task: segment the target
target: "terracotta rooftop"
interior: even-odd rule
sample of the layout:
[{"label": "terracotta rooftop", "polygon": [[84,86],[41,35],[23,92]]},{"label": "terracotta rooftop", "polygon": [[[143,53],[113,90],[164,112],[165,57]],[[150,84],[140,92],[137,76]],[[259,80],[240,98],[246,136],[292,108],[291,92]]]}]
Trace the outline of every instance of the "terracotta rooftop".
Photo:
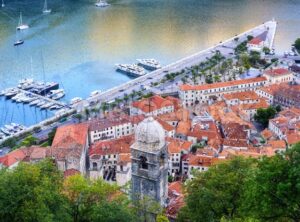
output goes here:
[{"label": "terracotta rooftop", "polygon": [[255,100],[259,99],[259,96],[253,91],[246,91],[244,92],[237,92],[225,94],[223,96],[224,99],[227,100],[237,99],[242,101],[251,100]]},{"label": "terracotta rooftop", "polygon": [[261,132],[261,134],[263,137],[263,138],[267,140],[271,138],[272,136],[273,138],[273,134],[271,130],[270,132],[270,130],[266,128],[266,129]]},{"label": "terracotta rooftop", "polygon": [[241,148],[239,147],[243,148],[248,147],[248,145],[247,140],[242,140],[228,139],[224,139],[223,144],[223,146],[234,147]]},{"label": "terracotta rooftop", "polygon": [[286,144],[284,140],[275,140],[273,141],[269,141],[267,145],[268,145],[274,149],[284,149],[286,148]]},{"label": "terracotta rooftop", "polygon": [[141,110],[145,113],[147,113],[163,108],[163,107],[174,106],[173,101],[174,100],[170,100],[157,95],[151,96],[153,97],[143,99],[139,101],[136,101],[132,103],[132,106]]},{"label": "terracotta rooftop", "polygon": [[192,142],[178,139],[175,138],[167,137],[166,140],[168,143],[168,150],[169,154],[178,153],[180,153],[182,151],[187,151],[187,153],[192,145]]},{"label": "terracotta rooftop", "polygon": [[164,129],[164,130],[169,132],[170,131],[175,130],[175,127],[171,125],[165,121],[164,121],[159,118],[155,118]]},{"label": "terracotta rooftop", "polygon": [[32,161],[40,160],[46,158],[47,156],[46,150],[49,149],[46,147],[33,146],[31,147],[22,147],[13,151],[8,153],[0,158],[0,163],[5,166],[8,167],[12,166],[13,165],[18,162],[23,161],[29,162]]},{"label": "terracotta rooftop", "polygon": [[182,193],[183,187],[183,186],[182,182],[178,181],[177,181],[169,184],[168,191],[168,195],[169,203],[166,209],[166,213],[169,218],[176,219],[178,213],[181,208],[185,205],[183,191]]},{"label": "terracotta rooftop", "polygon": [[247,79],[237,80],[225,82],[220,82],[211,84],[197,85],[196,86],[184,84],[180,86],[180,90],[182,91],[195,90],[199,91],[202,90],[207,90],[217,88],[227,87],[239,85],[246,84],[254,83],[258,82],[262,82],[266,81],[266,78],[264,77],[257,77],[255,78],[251,78]]},{"label": "terracotta rooftop", "polygon": [[177,126],[176,131],[177,134],[187,135],[190,132],[191,128],[191,122],[189,121],[180,121]]},{"label": "terracotta rooftop", "polygon": [[52,145],[53,148],[67,148],[65,149],[72,148],[75,144],[83,146],[84,147],[86,143],[88,135],[88,124],[82,123],[80,124],[75,124],[59,127],[56,132]]},{"label": "terracotta rooftop", "polygon": [[117,139],[111,140],[99,141],[91,145],[90,149],[89,150],[89,154],[90,158],[100,158],[100,156],[104,155],[108,155],[126,153],[130,153],[130,146],[134,141],[134,136],[132,135],[130,136],[125,136]]},{"label": "terracotta rooftop", "polygon": [[256,37],[254,38],[247,43],[254,45],[258,45],[262,42],[264,41],[260,38],[258,37]]},{"label": "terracotta rooftop", "polygon": [[270,69],[265,71],[264,73],[265,75],[274,76],[278,76],[291,74],[291,73],[288,69],[282,68],[277,68],[275,69]]},{"label": "terracotta rooftop", "polygon": [[70,176],[77,175],[75,174],[80,174],[80,171],[77,170],[72,168],[73,169],[68,169],[64,171],[64,178],[66,178]]},{"label": "terracotta rooftop", "polygon": [[289,133],[287,136],[287,143],[290,145],[292,145],[300,142],[300,132],[296,132],[292,133]]},{"label": "terracotta rooftop", "polygon": [[131,162],[131,154],[129,153],[120,153],[119,155],[118,164],[126,164]]}]

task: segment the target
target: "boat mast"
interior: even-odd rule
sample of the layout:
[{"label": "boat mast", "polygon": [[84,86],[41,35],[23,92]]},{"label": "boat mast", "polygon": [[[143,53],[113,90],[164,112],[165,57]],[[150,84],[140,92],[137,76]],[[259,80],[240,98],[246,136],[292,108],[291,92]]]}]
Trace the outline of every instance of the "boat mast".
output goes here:
[{"label": "boat mast", "polygon": [[47,0],[45,0],[44,5],[44,11],[47,11]]},{"label": "boat mast", "polygon": [[1,4],[2,8],[6,6],[5,5],[4,0],[2,0],[2,6]]}]

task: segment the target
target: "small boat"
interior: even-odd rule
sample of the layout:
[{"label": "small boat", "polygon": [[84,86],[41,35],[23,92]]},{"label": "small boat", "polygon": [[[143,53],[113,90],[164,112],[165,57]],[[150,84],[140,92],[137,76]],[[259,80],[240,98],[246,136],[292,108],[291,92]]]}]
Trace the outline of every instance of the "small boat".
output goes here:
[{"label": "small boat", "polygon": [[98,95],[103,91],[99,90],[94,90],[96,91],[91,92],[90,97],[93,97]]},{"label": "small boat", "polygon": [[19,90],[15,88],[10,88],[10,90],[9,88],[5,94],[6,97],[10,97],[9,98],[14,96],[19,93]]},{"label": "small boat", "polygon": [[116,64],[116,70],[123,73],[127,74],[128,76],[135,77],[139,77],[145,75],[146,73],[145,69],[141,67],[136,65],[137,64]]},{"label": "small boat", "polygon": [[71,99],[70,104],[73,105],[83,100],[81,99],[83,98],[78,97],[74,97],[76,98]]},{"label": "small boat", "polygon": [[58,104],[54,104],[56,105],[53,105],[48,109],[52,110],[56,110],[62,108],[62,106]]},{"label": "small boat", "polygon": [[2,2],[1,7],[4,8],[5,6],[4,0],[2,0]]},{"label": "small boat", "polygon": [[63,89],[60,89],[56,90],[51,90],[49,94],[46,96],[52,99],[57,100],[65,96],[65,93]]},{"label": "small boat", "polygon": [[18,26],[15,28],[18,30],[22,30],[27,29],[30,27],[26,24],[23,24],[22,16],[22,12],[20,12],[20,16]]},{"label": "small boat", "polygon": [[105,1],[101,0],[99,0],[96,4],[95,2],[95,6],[99,7],[103,7],[101,8],[106,7],[111,5]]},{"label": "small boat", "polygon": [[31,106],[37,105],[40,101],[40,100],[36,98],[36,99],[29,103],[30,107]]},{"label": "small boat", "polygon": [[10,134],[11,136],[11,132],[5,128],[4,127],[0,129],[4,134],[9,136]]},{"label": "small boat", "polygon": [[52,105],[53,107],[53,103],[46,103],[39,108],[43,109],[47,109],[51,107]]},{"label": "small boat", "polygon": [[51,9],[48,9],[47,4],[47,0],[45,0],[44,4],[43,13],[44,14],[50,14],[51,13]]},{"label": "small boat", "polygon": [[24,40],[18,40],[14,42],[14,46],[18,46],[23,44],[24,42]]},{"label": "small boat", "polygon": [[5,128],[10,132],[16,132],[19,130],[15,129],[12,125],[5,125],[4,128]]},{"label": "small boat", "polygon": [[144,68],[152,71],[158,69],[162,68],[161,67],[160,63],[157,60],[153,59],[137,59],[138,63],[138,65],[142,66]]},{"label": "small boat", "polygon": [[37,102],[37,106],[41,107],[42,106],[47,102],[45,100],[41,100],[38,104]]}]

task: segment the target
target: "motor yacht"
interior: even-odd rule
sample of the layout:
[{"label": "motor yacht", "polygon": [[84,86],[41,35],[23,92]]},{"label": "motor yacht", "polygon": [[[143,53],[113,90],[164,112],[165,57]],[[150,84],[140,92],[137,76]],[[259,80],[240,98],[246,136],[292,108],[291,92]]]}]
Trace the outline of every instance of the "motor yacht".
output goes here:
[{"label": "motor yacht", "polygon": [[74,97],[76,98],[71,99],[70,104],[73,105],[80,102],[81,100],[82,102],[82,98],[78,97]]},{"label": "motor yacht", "polygon": [[137,59],[138,63],[138,65],[142,66],[144,68],[152,71],[153,70],[160,69],[161,67],[160,63],[157,60],[153,59]]},{"label": "motor yacht", "polygon": [[110,6],[110,4],[103,0],[99,0],[96,4],[95,2],[95,6],[99,7],[103,7],[101,8],[105,7]]},{"label": "motor yacht", "polygon": [[131,65],[132,64],[116,64],[116,67],[117,71],[127,74],[128,76],[135,77],[139,77],[145,75],[146,73],[144,68],[140,67],[135,64]]}]

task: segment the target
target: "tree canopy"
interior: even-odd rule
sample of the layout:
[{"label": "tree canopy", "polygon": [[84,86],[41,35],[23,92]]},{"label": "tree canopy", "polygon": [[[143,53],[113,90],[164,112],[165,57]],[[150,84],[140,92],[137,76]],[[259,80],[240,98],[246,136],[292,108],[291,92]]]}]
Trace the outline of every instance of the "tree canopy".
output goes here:
[{"label": "tree canopy", "polygon": [[244,221],[253,222],[263,222],[267,221],[278,222],[285,222],[300,221],[300,208],[299,204],[300,196],[300,143],[299,143],[285,153],[281,153],[271,157],[264,157],[258,160],[246,159],[238,157],[230,161],[213,166],[207,171],[203,173],[198,173],[193,180],[188,183],[186,187],[186,205],[180,212],[179,217],[179,221],[218,221],[227,222],[231,221],[240,222]]},{"label": "tree canopy", "polygon": [[267,127],[270,119],[274,118],[276,113],[277,113],[276,109],[271,106],[267,108],[266,109],[262,108],[257,109],[257,111],[255,115],[254,114],[254,119],[258,122],[262,124],[265,127]]}]

